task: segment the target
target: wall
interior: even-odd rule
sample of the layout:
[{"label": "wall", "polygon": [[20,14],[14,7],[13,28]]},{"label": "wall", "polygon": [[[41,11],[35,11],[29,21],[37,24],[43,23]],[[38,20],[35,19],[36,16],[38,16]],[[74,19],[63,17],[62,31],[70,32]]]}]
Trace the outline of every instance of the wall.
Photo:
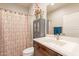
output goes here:
[{"label": "wall", "polygon": [[63,7],[58,9],[54,11],[49,13],[48,16],[49,21],[50,19],[51,24],[49,29],[51,30],[49,30],[50,34],[53,33],[53,27],[58,26],[63,26],[63,16],[74,12],[78,12],[79,10],[79,4],[70,4],[63,6]]},{"label": "wall", "polygon": [[63,32],[66,36],[79,37],[79,12],[76,12],[68,14],[63,17]]},{"label": "wall", "polygon": [[28,13],[28,9],[18,5],[13,3],[0,3],[0,8],[10,9],[11,10],[19,12]]}]

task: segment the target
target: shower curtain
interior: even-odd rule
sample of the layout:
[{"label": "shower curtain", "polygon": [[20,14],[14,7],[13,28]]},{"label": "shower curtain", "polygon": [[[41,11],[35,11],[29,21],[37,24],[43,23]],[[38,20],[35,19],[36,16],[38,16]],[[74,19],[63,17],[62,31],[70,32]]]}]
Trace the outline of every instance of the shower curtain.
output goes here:
[{"label": "shower curtain", "polygon": [[26,15],[22,13],[16,12],[12,12],[14,11],[4,9],[0,9],[0,55],[9,56],[17,56],[22,55],[22,51],[26,48],[27,48],[27,44],[28,40],[27,42],[28,38],[29,40],[28,35],[29,33],[28,32],[29,28],[28,30],[28,22],[27,15]]}]

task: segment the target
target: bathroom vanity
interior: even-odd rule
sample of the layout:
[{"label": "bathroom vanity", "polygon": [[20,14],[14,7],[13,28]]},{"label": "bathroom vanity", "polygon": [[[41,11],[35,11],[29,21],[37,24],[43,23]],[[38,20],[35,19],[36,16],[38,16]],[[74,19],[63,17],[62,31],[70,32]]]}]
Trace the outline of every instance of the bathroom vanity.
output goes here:
[{"label": "bathroom vanity", "polygon": [[34,49],[34,55],[37,56],[62,56],[62,55],[54,51],[43,45],[39,43],[34,41],[34,47],[35,51]]},{"label": "bathroom vanity", "polygon": [[60,37],[59,40],[55,40],[57,39],[53,36],[51,37],[44,37],[33,39],[34,51],[34,55],[37,56],[79,56],[79,44],[75,42],[68,41],[68,40],[72,39],[76,40],[74,39],[79,39],[79,38],[76,38],[63,36]]}]

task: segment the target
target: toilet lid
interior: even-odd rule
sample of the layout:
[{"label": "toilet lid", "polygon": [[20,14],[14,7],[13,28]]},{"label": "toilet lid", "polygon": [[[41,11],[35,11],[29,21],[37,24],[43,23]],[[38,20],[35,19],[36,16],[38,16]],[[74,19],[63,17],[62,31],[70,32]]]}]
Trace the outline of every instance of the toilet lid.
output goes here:
[{"label": "toilet lid", "polygon": [[27,48],[23,50],[23,53],[32,53],[34,50],[34,48],[32,47],[28,48]]}]

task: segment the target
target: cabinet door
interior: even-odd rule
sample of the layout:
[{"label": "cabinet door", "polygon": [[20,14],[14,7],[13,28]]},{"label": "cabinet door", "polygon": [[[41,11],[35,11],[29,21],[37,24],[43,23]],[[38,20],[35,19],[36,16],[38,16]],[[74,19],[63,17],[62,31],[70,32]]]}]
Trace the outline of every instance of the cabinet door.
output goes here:
[{"label": "cabinet door", "polygon": [[36,36],[36,21],[34,21],[33,24],[33,38],[37,37]]},{"label": "cabinet door", "polygon": [[39,50],[40,46],[39,48],[39,44],[37,44],[34,40],[34,45],[33,43],[34,49],[34,56],[43,56],[42,52]]},{"label": "cabinet door", "polygon": [[39,26],[40,28],[40,24],[39,20],[35,20],[33,23],[33,38],[37,38],[40,37],[40,31]]},{"label": "cabinet door", "polygon": [[37,36],[39,39],[40,35],[40,23],[38,19],[37,24],[37,30],[36,28],[37,32]]},{"label": "cabinet door", "polygon": [[43,37],[45,36],[45,21],[46,20],[42,19],[40,21],[40,34],[41,32],[40,36]]},{"label": "cabinet door", "polygon": [[38,43],[34,43],[34,55],[37,56],[48,56],[48,53],[42,49]]}]

